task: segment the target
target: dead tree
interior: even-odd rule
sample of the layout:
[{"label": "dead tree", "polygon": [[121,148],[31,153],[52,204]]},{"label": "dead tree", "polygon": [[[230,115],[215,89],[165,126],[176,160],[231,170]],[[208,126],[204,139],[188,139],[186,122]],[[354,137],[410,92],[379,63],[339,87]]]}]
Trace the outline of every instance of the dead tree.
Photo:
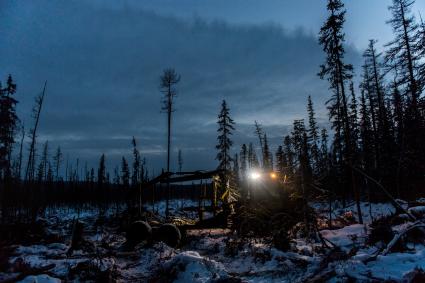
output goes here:
[{"label": "dead tree", "polygon": [[22,135],[21,137],[19,153],[18,160],[17,170],[16,174],[17,180],[20,180],[21,178],[22,163],[23,155],[23,146],[25,135],[25,130],[24,126],[22,126],[21,131],[22,131]]},{"label": "dead tree", "polygon": [[34,116],[35,121],[34,128],[30,130],[30,134],[31,140],[30,149],[26,171],[25,176],[25,180],[31,182],[34,180],[35,164],[35,153],[36,139],[36,135],[40,117],[42,106],[44,100],[47,83],[47,81],[45,81],[45,82],[42,93],[38,96],[36,98],[36,103],[33,110]]},{"label": "dead tree", "polygon": [[[160,79],[160,86],[161,90],[164,95],[163,100],[163,105],[162,110],[167,113],[167,123],[168,127],[167,138],[167,172],[170,172],[170,156],[171,134],[171,120],[172,116],[171,115],[175,110],[173,107],[173,100],[177,93],[176,92],[175,86],[180,80],[180,75],[177,74],[174,69],[165,69]],[[166,217],[168,218],[169,214],[169,210],[170,188],[168,181],[167,183],[166,211]]]}]

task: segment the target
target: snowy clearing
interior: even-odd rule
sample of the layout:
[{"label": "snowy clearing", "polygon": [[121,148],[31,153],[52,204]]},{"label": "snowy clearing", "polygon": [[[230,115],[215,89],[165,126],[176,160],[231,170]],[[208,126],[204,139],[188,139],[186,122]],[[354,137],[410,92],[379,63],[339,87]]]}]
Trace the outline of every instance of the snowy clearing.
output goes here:
[{"label": "snowy clearing", "polygon": [[[317,244],[306,242],[303,238],[292,239],[290,251],[284,252],[272,247],[269,239],[258,238],[242,240],[230,229],[216,229],[188,230],[184,243],[179,248],[174,249],[160,242],[149,245],[141,244],[129,250],[124,249],[125,234],[119,231],[114,223],[86,230],[85,237],[92,246],[84,250],[76,250],[70,255],[66,254],[69,247],[69,230],[73,219],[79,215],[80,220],[89,227],[94,227],[98,216],[94,211],[83,211],[77,212],[63,209],[55,215],[51,212],[43,219],[47,224],[49,233],[61,233],[65,236],[61,242],[11,246],[12,252],[9,258],[10,269],[0,273],[0,282],[10,280],[29,270],[38,271],[48,267],[45,272],[20,278],[21,282],[34,282],[91,281],[113,279],[119,282],[205,282],[302,282],[312,277],[321,269],[325,256]],[[372,220],[395,212],[389,204],[372,204],[370,211],[368,204],[362,203],[366,225],[355,223],[336,229],[324,229],[319,232],[323,237],[351,256],[331,261],[327,267],[330,271],[327,282],[343,282],[354,279],[364,282],[391,280],[401,282],[413,274],[416,269],[425,269],[425,246],[421,243],[409,244],[407,252],[391,252],[386,255],[379,255],[384,243],[368,244]],[[195,216],[183,210],[183,206],[197,206],[193,201],[177,200],[172,202],[173,212],[180,215]],[[335,209],[335,218],[350,213],[356,216],[353,204],[348,207]],[[405,222],[392,227],[393,232],[397,233],[413,223]],[[320,215],[326,215],[325,205],[316,203],[314,207]],[[423,207],[409,208],[409,212],[422,213]],[[158,203],[157,207],[159,214],[163,213],[164,203]],[[110,218],[114,213],[108,212]]]}]

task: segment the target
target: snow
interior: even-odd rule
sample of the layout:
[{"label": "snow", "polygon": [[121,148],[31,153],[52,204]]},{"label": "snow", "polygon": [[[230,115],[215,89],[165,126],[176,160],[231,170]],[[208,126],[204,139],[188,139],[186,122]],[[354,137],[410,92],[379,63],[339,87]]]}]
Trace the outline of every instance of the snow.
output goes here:
[{"label": "snow", "polygon": [[201,256],[198,252],[192,251],[184,251],[173,258],[163,266],[167,270],[179,268],[177,278],[173,281],[176,283],[184,283],[188,282],[205,283],[212,282],[218,279],[225,279],[229,277],[224,267],[224,265],[215,261]]},{"label": "snow", "polygon": [[352,224],[354,225],[347,226],[343,228],[335,230],[324,230],[320,231],[321,235],[328,240],[337,246],[344,250],[348,251],[355,245],[363,242],[367,235],[365,229],[365,225],[359,224]]},{"label": "snow", "polygon": [[[275,249],[270,243],[269,239],[253,239],[241,241],[233,231],[222,229],[188,230],[186,243],[176,250],[160,242],[149,246],[140,245],[127,252],[123,252],[120,247],[125,241],[124,234],[109,227],[90,229],[86,232],[86,238],[92,242],[96,251],[104,253],[101,258],[97,258],[82,250],[74,251],[71,257],[65,256],[68,249],[70,225],[74,217],[78,217],[90,227],[98,217],[96,209],[74,210],[63,208],[58,210],[57,216],[51,211],[44,216],[52,233],[65,233],[64,241],[55,243],[40,243],[25,246],[21,245],[15,247],[13,256],[8,259],[11,264],[22,259],[31,267],[41,267],[54,264],[54,267],[44,274],[26,277],[22,282],[62,282],[59,280],[71,280],[66,276],[80,263],[88,262],[102,271],[118,270],[118,281],[149,281],[164,277],[173,278],[175,282],[191,282],[206,283],[235,278],[254,283],[265,282],[303,282],[319,268],[324,255],[320,250],[320,245],[307,242],[302,238],[293,239],[290,251],[286,252]],[[358,218],[355,203],[343,208],[339,205],[334,207],[335,217],[346,217],[352,214],[354,223],[332,230],[326,229],[320,231],[321,235],[350,255],[347,259],[334,261],[328,265],[335,270],[336,274],[329,282],[343,282],[349,278],[354,278],[361,282],[368,282],[372,277],[377,281],[392,280],[400,282],[416,268],[425,269],[425,247],[420,244],[410,247],[412,251],[400,253],[390,253],[384,256],[379,254],[381,245],[368,245],[366,240],[373,220],[394,213],[394,209],[390,204],[382,203],[370,204],[361,202],[361,207],[365,225],[355,223]],[[185,211],[182,207],[198,207],[198,202],[189,200],[175,200],[170,202],[171,210],[177,215],[197,218],[197,211]],[[314,207],[322,217],[327,217],[327,205],[322,203],[315,203]],[[412,224],[405,215],[406,222],[391,227],[396,234]],[[165,212],[165,202],[159,202],[154,206],[160,215]],[[408,209],[412,213],[425,213],[425,205]],[[101,246],[106,242],[113,250],[114,254],[105,254],[105,249]],[[116,211],[111,209],[104,214],[112,217]],[[0,281],[8,276],[0,272]],[[408,203],[399,201],[404,206]],[[147,204],[148,210],[153,208]],[[372,255],[378,255],[375,260]]]},{"label": "snow", "polygon": [[34,275],[29,276],[18,282],[23,283],[60,283],[61,281],[61,280],[50,276],[45,274],[41,274],[43,275],[32,276]]},{"label": "snow", "polygon": [[384,256],[378,256],[376,261],[371,262],[366,266],[372,273],[374,277],[381,278],[387,280],[402,280],[404,275],[416,268],[420,268],[425,269],[425,249],[422,245],[421,247],[417,247],[415,252],[411,253],[394,253]]},{"label": "snow", "polygon": [[408,209],[408,212],[416,216],[416,215],[420,215],[421,216],[425,215],[425,206],[415,206],[417,207],[412,207]]}]

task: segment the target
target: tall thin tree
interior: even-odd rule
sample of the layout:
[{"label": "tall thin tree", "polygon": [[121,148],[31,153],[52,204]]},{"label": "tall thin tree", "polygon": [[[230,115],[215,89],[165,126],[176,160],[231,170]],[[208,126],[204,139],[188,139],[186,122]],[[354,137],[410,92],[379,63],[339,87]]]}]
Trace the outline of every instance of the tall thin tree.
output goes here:
[{"label": "tall thin tree", "polygon": [[28,159],[25,176],[25,180],[28,181],[32,182],[34,178],[35,166],[36,147],[36,143],[37,131],[39,123],[42,107],[45,96],[46,91],[47,81],[45,81],[42,93],[38,96],[36,98],[35,105],[33,109],[34,126],[33,127],[30,131],[30,136],[31,140],[29,154]]},{"label": "tall thin tree", "polygon": [[[160,85],[161,91],[164,95],[163,100],[163,105],[162,110],[167,113],[167,124],[168,128],[167,135],[167,172],[170,172],[170,157],[171,135],[171,130],[172,114],[175,110],[173,105],[174,103],[174,99],[177,93],[175,86],[179,82],[181,77],[177,74],[175,70],[171,68],[164,70],[163,74],[160,78]],[[166,210],[166,216],[168,219],[169,213],[170,186],[168,181],[167,184]]]},{"label": "tall thin tree", "polygon": [[223,171],[222,178],[222,186],[225,186],[229,180],[229,173],[231,168],[231,164],[232,158],[230,153],[230,149],[233,144],[233,142],[230,138],[233,133],[234,129],[234,120],[230,117],[229,108],[228,108],[225,100],[223,100],[221,106],[221,110],[218,116],[218,138],[217,136],[218,144],[215,146],[218,151],[216,158],[219,162],[218,169]]}]

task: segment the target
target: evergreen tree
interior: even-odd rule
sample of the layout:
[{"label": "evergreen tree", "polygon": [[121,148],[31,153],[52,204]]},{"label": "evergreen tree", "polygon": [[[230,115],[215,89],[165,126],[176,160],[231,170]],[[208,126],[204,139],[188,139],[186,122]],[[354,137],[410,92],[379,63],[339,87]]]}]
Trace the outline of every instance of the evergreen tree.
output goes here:
[{"label": "evergreen tree", "polygon": [[285,154],[282,146],[279,146],[276,152],[276,169],[282,176],[287,175],[287,170],[286,170],[288,166]]},{"label": "evergreen tree", "polygon": [[392,85],[393,91],[393,111],[394,123],[396,142],[397,145],[400,149],[402,146],[403,132],[404,124],[403,126],[404,118],[404,105],[403,98],[399,90],[396,82]]},{"label": "evergreen tree", "polygon": [[[352,78],[352,74],[353,68],[351,64],[344,63],[344,56],[345,52],[343,44],[345,40],[345,36],[343,32],[343,25],[345,21],[345,12],[343,3],[339,0],[329,0],[327,7],[330,14],[320,31],[319,38],[319,42],[323,47],[323,49],[327,56],[325,63],[320,66],[321,68],[319,75],[322,79],[327,78],[334,93],[332,97],[328,102],[330,113],[330,117],[333,123],[333,127],[336,133],[335,145],[340,153],[340,160],[342,157],[343,148],[345,151],[345,160],[350,159],[352,152],[350,147],[351,141],[347,106],[346,89],[345,83]],[[345,146],[343,146],[341,137],[343,138]]]},{"label": "evergreen tree", "polygon": [[[330,14],[324,24],[321,28],[319,36],[319,42],[322,46],[323,50],[326,54],[326,62],[320,66],[321,68],[319,75],[322,79],[327,78],[334,93],[333,97],[329,101],[330,118],[333,120],[333,127],[336,132],[336,143],[335,145],[340,153],[340,161],[344,165],[346,177],[344,184],[350,183],[356,199],[356,204],[359,217],[359,222],[363,223],[361,213],[359,192],[357,189],[355,179],[354,181],[352,139],[349,124],[346,93],[346,82],[352,79],[353,68],[351,64],[346,64],[344,61],[345,50],[343,45],[345,40],[345,36],[343,32],[343,27],[345,20],[345,12],[343,3],[339,0],[328,0],[327,8]],[[347,188],[343,188],[343,200],[345,203],[348,192]],[[344,149],[341,143],[341,130],[344,143]]]},{"label": "evergreen tree", "polygon": [[288,135],[284,137],[284,143],[283,141],[284,146],[283,151],[284,149],[284,155],[286,156],[287,162],[287,168],[286,173],[288,177],[292,177],[294,173],[295,165],[295,155],[292,140],[290,136]]},{"label": "evergreen tree", "polygon": [[375,167],[374,162],[376,159],[374,158],[373,147],[374,140],[373,138],[370,114],[369,109],[367,105],[364,91],[362,91],[360,103],[360,117],[359,128],[361,153],[362,165],[364,169],[368,172]]},{"label": "evergreen tree", "polygon": [[349,122],[352,139],[352,142],[353,154],[356,155],[358,148],[359,130],[358,121],[357,100],[354,89],[354,85],[351,81],[350,86],[351,99],[349,107]]},{"label": "evergreen tree", "polygon": [[115,166],[114,171],[113,184],[117,186],[120,184],[120,177],[119,170],[118,166]]},{"label": "evergreen tree", "polygon": [[14,97],[16,90],[16,85],[13,81],[11,75],[9,75],[6,83],[6,87],[3,89],[0,83],[0,180],[6,180],[10,178],[12,173],[11,168],[12,149],[15,142],[15,132],[17,128],[19,121],[16,112],[16,105],[18,102]]},{"label": "evergreen tree", "polygon": [[272,156],[269,149],[268,142],[266,134],[264,134],[263,139],[263,147],[264,145],[263,152],[263,169],[267,171],[269,171],[273,169]]},{"label": "evergreen tree", "polygon": [[216,158],[219,162],[218,169],[222,170],[221,181],[221,187],[224,188],[230,179],[230,175],[231,163],[233,160],[230,154],[230,149],[233,144],[232,140],[230,138],[234,129],[234,121],[230,118],[229,108],[228,108],[225,100],[222,100],[221,110],[218,116],[218,138],[217,136],[218,144],[215,146],[218,151]]},{"label": "evergreen tree", "polygon": [[[422,19],[422,17],[420,17],[420,24],[416,35],[414,36],[418,39],[415,46],[415,50],[417,53],[419,58],[425,58],[425,24]],[[421,64],[418,68],[418,81],[419,87],[422,91],[423,90],[425,86],[425,64]]]},{"label": "evergreen tree", "polygon": [[327,130],[324,128],[322,128],[321,133],[321,137],[320,156],[320,171],[321,175],[325,175],[328,173],[329,167],[329,162],[328,143],[328,137]]},{"label": "evergreen tree", "polygon": [[44,171],[44,166],[42,162],[40,162],[37,168],[37,181],[40,185],[43,181],[43,178],[45,174]]},{"label": "evergreen tree", "polygon": [[248,150],[248,165],[249,169],[255,168],[258,169],[259,167],[259,162],[254,148],[252,143],[249,143]]},{"label": "evergreen tree", "polygon": [[105,156],[106,155],[102,154],[99,161],[98,174],[97,176],[98,188],[103,188],[103,187],[107,180],[106,175],[105,157]]},{"label": "evergreen tree", "polygon": [[57,182],[59,179],[59,172],[61,163],[63,159],[63,154],[62,154],[60,146],[58,146],[55,154],[53,158],[54,162],[55,170],[55,178]]},{"label": "evergreen tree", "polygon": [[128,188],[130,183],[130,173],[128,164],[125,158],[126,157],[122,157],[121,170],[121,177],[122,183],[125,188]]},{"label": "evergreen tree", "polygon": [[[367,117],[370,121],[363,120],[362,122],[363,124],[370,123],[369,128],[367,134],[372,136],[364,137],[370,140],[370,147],[368,148],[370,151],[370,155],[369,157],[373,159],[373,169],[376,171],[380,166],[380,159],[381,145],[379,141],[379,134],[378,130],[376,110],[377,109],[376,96],[372,93],[374,93],[373,88],[371,84],[372,79],[369,73],[370,72],[369,68],[365,65],[363,65],[363,80],[360,86],[361,87],[362,95],[365,100],[362,104],[362,111],[363,119]],[[363,129],[365,132],[366,130],[364,127]]]},{"label": "evergreen tree", "polygon": [[297,158],[299,168],[303,175],[310,167],[310,160],[308,152],[307,131],[304,124],[304,120],[294,120],[294,127],[292,133],[292,142]]},{"label": "evergreen tree", "polygon": [[386,64],[389,69],[397,72],[398,81],[396,82],[401,86],[405,86],[405,92],[409,98],[410,103],[413,111],[417,111],[417,105],[419,94],[418,83],[416,77],[419,66],[423,65],[420,61],[418,54],[415,49],[417,42],[418,25],[416,24],[414,16],[411,15],[411,8],[414,3],[413,0],[393,0],[389,9],[393,17],[387,22],[392,26],[395,37],[392,41],[386,44],[388,48],[385,56]]},{"label": "evergreen tree", "polygon": [[312,163],[313,171],[317,174],[318,170],[320,159],[319,148],[318,143],[319,139],[318,128],[315,116],[315,114],[312,101],[311,96],[308,96],[308,103],[307,107],[309,127],[308,132],[308,137],[310,145],[310,152],[312,159]]},{"label": "evergreen tree", "polygon": [[385,105],[385,90],[383,84],[383,75],[381,74],[382,64],[380,60],[381,53],[377,53],[375,48],[376,40],[370,40],[367,48],[363,55],[365,61],[364,64],[364,68],[366,68],[369,75],[369,81],[368,83],[370,87],[369,91],[370,93],[369,95],[375,99],[372,100],[376,103],[377,121],[377,127],[379,132],[383,133],[388,130],[387,111]]},{"label": "evergreen tree", "polygon": [[246,144],[244,144],[241,146],[240,157],[240,163],[242,178],[245,179],[247,174],[248,164],[248,150]]},{"label": "evergreen tree", "polygon": [[137,185],[139,182],[140,167],[141,159],[139,150],[137,149],[137,145],[135,137],[133,136],[132,140],[133,152],[133,166],[132,171],[131,182],[133,186],[137,186]]},{"label": "evergreen tree", "polygon": [[47,167],[47,173],[46,180],[49,185],[51,185],[53,182],[53,171],[51,162],[49,160]]},{"label": "evergreen tree", "polygon": [[389,8],[393,17],[387,22],[392,26],[395,37],[392,41],[387,44],[388,49],[385,56],[387,68],[396,74],[396,83],[404,98],[405,105],[403,138],[404,142],[401,151],[400,157],[405,159],[406,173],[409,177],[415,179],[422,178],[425,167],[425,153],[422,149],[425,136],[425,124],[423,112],[421,113],[419,102],[422,84],[420,81],[420,71],[425,68],[425,63],[417,46],[422,37],[418,37],[418,26],[413,15],[411,15],[411,8],[414,3],[413,0],[393,0],[392,4]]},{"label": "evergreen tree", "polygon": [[91,168],[90,173],[90,182],[92,187],[94,186],[95,178],[95,173],[94,168]]},{"label": "evergreen tree", "polygon": [[230,118],[229,107],[228,109],[225,99],[222,102],[220,114],[218,116],[218,130],[219,135],[217,139],[218,141],[216,148],[218,151],[216,158],[219,162],[218,169],[222,170],[225,172],[229,171],[231,167],[230,165],[232,160],[230,153],[230,149],[233,144],[232,140],[230,138],[234,129],[234,121]]},{"label": "evergreen tree", "polygon": [[235,154],[233,160],[233,172],[232,177],[236,184],[238,184],[240,180],[240,172],[239,159],[238,154]]}]

